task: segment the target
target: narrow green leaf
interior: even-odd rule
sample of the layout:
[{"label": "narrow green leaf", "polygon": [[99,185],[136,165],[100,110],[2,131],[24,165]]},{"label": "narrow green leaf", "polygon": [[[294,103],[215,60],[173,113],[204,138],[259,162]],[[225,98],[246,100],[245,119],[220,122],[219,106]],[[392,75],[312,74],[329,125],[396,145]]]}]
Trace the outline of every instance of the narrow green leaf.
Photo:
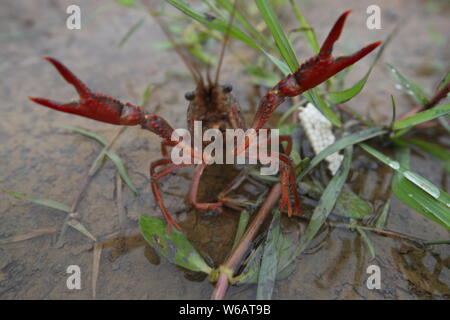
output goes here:
[{"label": "narrow green leaf", "polygon": [[403,90],[407,93],[412,96],[422,105],[426,105],[428,102],[428,100],[424,91],[420,86],[410,81],[405,77],[395,68],[391,65],[387,63],[387,65],[395,76],[397,77],[401,84]]},{"label": "narrow green leaf", "polygon": [[296,251],[296,256],[298,256],[306,249],[310,242],[315,236],[326,220],[335,205],[340,193],[347,178],[351,165],[352,154],[353,146],[351,145],[346,147],[343,162],[341,166],[328,185],[325,189],[317,207],[315,209],[299,246]]},{"label": "narrow green leaf", "polygon": [[24,194],[12,191],[4,190],[2,191],[6,193],[19,199],[34,203],[45,206],[62,211],[66,212],[70,212],[71,211],[70,207],[62,203],[55,201],[47,199],[41,198],[30,197]]},{"label": "narrow green leaf", "polygon": [[392,94],[391,96],[392,113],[392,115],[391,122],[389,126],[390,129],[393,130],[393,126],[394,126],[396,119],[396,105],[395,100]]},{"label": "narrow green leaf", "polygon": [[[392,186],[394,192],[398,198],[415,209],[419,206],[424,210],[417,210],[418,212],[439,223],[450,230],[450,195],[416,173],[410,171],[408,167],[400,164],[399,161],[395,161],[367,145],[361,143],[360,146],[367,152],[396,171],[399,175]],[[403,155],[403,163],[406,163],[408,156]],[[406,148],[401,148],[404,152],[408,152]],[[405,180],[410,183],[404,182]]]},{"label": "narrow green leaf", "polygon": [[334,208],[333,212],[349,218],[360,220],[366,218],[372,213],[372,209],[368,202],[363,199],[352,191],[343,189],[341,192],[336,202],[335,208]]},{"label": "narrow green leaf", "polygon": [[308,98],[319,111],[334,125],[338,127],[342,126],[341,120],[339,118],[329,105],[325,102],[317,92],[318,91],[314,88],[305,93]]},{"label": "narrow green leaf", "polygon": [[437,91],[439,91],[443,89],[445,87],[450,83],[450,72],[448,72],[446,76],[442,79],[438,87]]},{"label": "narrow green leaf", "polygon": [[[236,19],[244,28],[244,30],[248,31],[250,35],[257,39],[265,48],[270,47],[270,45],[267,40],[263,33],[259,31],[250,23],[248,18],[244,17],[239,11],[240,10],[236,10],[234,14]],[[216,2],[222,6],[229,14],[232,14],[233,9],[233,5],[232,1],[228,0],[215,0],[215,2]]]},{"label": "narrow green leaf", "polygon": [[355,226],[356,230],[358,231],[361,236],[361,237],[367,246],[371,255],[371,259],[374,259],[376,256],[374,247],[372,242],[363,229],[362,230],[359,226]]},{"label": "narrow green leaf", "polygon": [[374,137],[379,136],[387,132],[383,127],[372,127],[343,137],[325,149],[313,158],[307,166],[307,167],[303,169],[297,179],[297,182],[304,177],[318,164],[328,156],[345,148],[348,146],[370,139]]},{"label": "narrow green leaf", "polygon": [[234,26],[230,26],[228,29],[228,23],[218,18],[207,15],[193,9],[189,6],[183,1],[179,0],[165,0],[176,8],[190,17],[201,23],[210,29],[217,30],[225,34],[228,32],[230,36],[234,38],[243,42],[249,46],[265,54],[282,72],[285,75],[289,74],[290,70],[288,66],[283,62],[270,54],[250,37],[246,33]]},{"label": "narrow green leaf", "polygon": [[106,154],[114,164],[116,167],[120,175],[125,182],[134,193],[135,195],[139,194],[136,188],[131,180],[128,175],[122,160],[121,159],[116,153],[109,151]]},{"label": "narrow green leaf", "polygon": [[123,6],[130,7],[137,6],[137,2],[136,4],[135,0],[115,0],[118,4]]},{"label": "narrow green leaf", "polygon": [[145,87],[144,92],[141,99],[140,106],[145,106],[149,101],[151,95],[155,87],[156,86],[151,83],[150,83]]},{"label": "narrow green leaf", "polygon": [[77,132],[83,135],[93,139],[96,140],[103,145],[106,145],[107,143],[107,142],[104,138],[99,135],[84,129],[76,127],[70,126],[59,126],[62,128],[72,131]]},{"label": "narrow green leaf", "polygon": [[[94,165],[93,165],[91,174],[97,170],[104,160],[105,155],[111,160],[116,167],[120,175],[124,181],[134,193],[135,195],[139,194],[136,188],[131,180],[128,175],[122,160],[116,153],[103,149],[96,159]],[[86,130],[76,127],[66,126],[62,126],[62,128],[73,131],[77,132],[88,137],[96,140],[106,147],[107,141],[102,137],[96,134]]]},{"label": "narrow green leaf", "polygon": [[450,113],[450,103],[432,108],[415,114],[403,119],[399,120],[394,123],[393,130],[399,130],[411,127],[421,123],[429,121],[439,117]]},{"label": "narrow green leaf", "polygon": [[280,226],[280,211],[275,210],[264,247],[258,279],[257,296],[257,300],[270,300],[272,296],[273,290],[275,283],[277,272],[279,250],[278,250],[281,231]]},{"label": "narrow green leaf", "polygon": [[[395,173],[392,185],[392,189],[397,198],[413,209],[431,220],[442,225],[444,223],[436,216],[448,216],[448,205],[446,206],[440,202],[437,201],[425,192],[404,177],[399,171]],[[409,156],[410,150],[406,147],[397,147],[395,150],[395,154],[396,158],[403,167],[409,170]],[[449,228],[448,224],[443,226]]]},{"label": "narrow green leaf", "polygon": [[376,225],[375,223],[376,228],[381,229],[382,229],[385,227],[387,219],[389,213],[390,205],[390,200],[388,200],[384,205],[381,214],[376,221]]},{"label": "narrow green leaf", "polygon": [[250,215],[246,210],[242,210],[244,211],[241,211],[240,218],[237,229],[234,241],[233,246],[231,251],[234,251],[235,248],[239,242],[243,235],[245,231],[249,221]]},{"label": "narrow green leaf", "polygon": [[94,242],[97,241],[96,237],[91,234],[86,228],[85,226],[78,221],[74,219],[71,219],[67,221],[67,224],[87,237],[94,241]]},{"label": "narrow green leaf", "polygon": [[257,6],[271,33],[276,43],[281,55],[289,67],[291,72],[294,72],[299,66],[295,53],[290,42],[285,34],[277,17],[267,1],[268,0],[255,0]]},{"label": "narrow green leaf", "polygon": [[398,139],[404,142],[417,148],[429,154],[440,161],[442,163],[444,170],[448,173],[450,173],[450,152],[442,148],[438,145],[431,142],[421,140],[417,139]]},{"label": "narrow green leaf", "polygon": [[296,3],[294,0],[290,0],[290,3],[293,10],[295,16],[299,24],[305,31],[304,31],[307,39],[315,54],[319,53],[320,47],[316,37],[314,30],[309,24]]},{"label": "narrow green leaf", "polygon": [[142,215],[139,221],[141,233],[147,242],[158,252],[163,256],[167,258],[170,262],[195,272],[200,271],[209,274],[213,270],[206,263],[202,257],[187,239],[184,234],[174,228],[173,228],[168,232],[166,222],[159,219]]},{"label": "narrow green leaf", "polygon": [[438,118],[438,120],[444,129],[447,130],[448,133],[450,133],[450,123],[449,125],[450,120],[450,116],[448,114],[444,116]]},{"label": "narrow green leaf", "polygon": [[[299,234],[291,233],[284,234],[280,231],[279,238],[277,243],[278,261],[276,280],[283,280],[290,276],[295,271],[297,264],[293,261],[297,258],[294,255],[295,251],[299,244],[300,240]],[[240,275],[236,277],[236,284],[257,284],[259,281],[259,276],[261,273],[261,264],[262,258],[267,241],[265,241],[256,247],[243,264],[244,265],[244,269]]]},{"label": "narrow green leaf", "polygon": [[131,26],[131,27],[120,41],[118,44],[118,47],[121,48],[130,37],[142,26],[144,22],[144,18],[141,18],[138,22]]}]

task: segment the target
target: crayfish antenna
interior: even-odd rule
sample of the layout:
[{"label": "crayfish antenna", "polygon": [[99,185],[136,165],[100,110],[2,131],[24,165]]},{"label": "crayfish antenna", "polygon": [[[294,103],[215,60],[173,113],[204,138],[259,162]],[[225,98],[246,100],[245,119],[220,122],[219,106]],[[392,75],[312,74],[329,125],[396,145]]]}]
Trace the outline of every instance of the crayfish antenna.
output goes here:
[{"label": "crayfish antenna", "polygon": [[65,80],[69,83],[74,86],[79,95],[81,99],[88,98],[91,94],[91,92],[85,84],[79,79],[68,69],[61,63],[57,60],[54,58],[50,57],[46,56],[48,57],[43,57],[43,59],[49,61],[57,70]]}]

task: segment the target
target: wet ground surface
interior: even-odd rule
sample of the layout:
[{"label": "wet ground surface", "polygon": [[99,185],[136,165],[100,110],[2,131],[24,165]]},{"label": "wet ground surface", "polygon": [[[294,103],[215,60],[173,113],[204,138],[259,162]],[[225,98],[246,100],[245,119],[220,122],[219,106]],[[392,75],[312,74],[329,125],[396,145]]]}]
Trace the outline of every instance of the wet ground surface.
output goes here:
[{"label": "wet ground surface", "polygon": [[[165,38],[150,17],[122,49],[116,45],[132,25],[145,15],[135,11],[123,9],[107,1],[79,1],[85,19],[81,30],[65,29],[66,9],[71,1],[0,1],[0,91],[2,115],[0,125],[0,188],[71,204],[88,170],[101,148],[97,142],[58,127],[63,125],[80,126],[110,138],[117,132],[118,127],[43,109],[27,100],[28,95],[47,97],[63,101],[74,99],[74,92],[41,57],[49,55],[60,59],[96,91],[110,94],[122,100],[137,103],[148,82],[161,85],[154,93],[146,110],[156,110],[176,128],[185,126],[186,102],[182,96],[194,87],[188,77],[167,77],[173,73],[186,74],[186,69],[174,53],[157,51],[152,46]],[[213,287],[203,278],[186,272],[158,257],[139,235],[137,220],[140,215],[161,216],[152,196],[148,176],[148,163],[161,157],[158,138],[137,128],[128,128],[112,148],[123,158],[131,178],[141,193],[137,197],[124,185],[122,195],[126,221],[120,225],[115,168],[108,161],[95,177],[77,210],[82,222],[103,244],[97,286],[97,299],[208,299]],[[299,258],[297,271],[288,279],[276,284],[274,299],[441,299],[450,297],[450,258],[448,246],[437,246],[428,250],[420,250],[404,242],[370,233],[378,257],[372,261],[365,245],[358,233],[339,229],[326,229],[316,238],[308,251]],[[398,22],[403,21],[401,29],[372,74],[364,92],[347,104],[368,114],[381,124],[390,121],[390,94],[394,94],[400,111],[408,110],[413,104],[413,100],[394,89],[395,82],[384,64],[388,62],[432,91],[449,65],[448,34],[450,8],[441,1],[376,1],[382,9],[382,30],[370,31],[365,28],[365,10],[373,1],[308,1],[301,5],[321,41],[339,12],[354,8],[336,52],[351,52],[364,44],[385,38]],[[63,248],[55,247],[58,231],[23,241],[0,245],[0,299],[92,299],[93,243],[76,230],[68,229]],[[175,212],[188,237],[210,261],[219,264],[226,256],[232,244],[237,221],[236,214],[217,216],[201,214],[188,209],[185,202],[192,173],[191,169],[184,169],[162,182],[162,188],[169,212]],[[0,240],[47,228],[60,229],[65,219],[63,212],[18,200],[0,192]],[[354,162],[355,166],[349,180],[354,190],[377,207],[388,198],[390,170],[360,154]],[[394,199],[387,228],[431,240],[448,239],[450,233]],[[222,82],[231,82],[244,109],[249,109],[250,79],[246,77],[241,66],[232,56],[227,56]],[[411,168],[448,191],[448,179],[431,158],[415,153]],[[201,193],[208,199],[230,178],[216,171],[201,186]],[[380,266],[382,274],[382,290],[368,290],[366,269],[371,263]],[[69,290],[66,286],[68,265],[80,265],[82,280],[82,290]],[[255,298],[255,286],[231,287],[227,297],[235,299]],[[348,79],[349,85],[359,79],[367,69],[370,59],[365,59],[354,68]],[[296,219],[285,220],[286,230],[304,229],[304,223]],[[437,142],[448,143],[447,139],[430,130],[424,137]],[[298,56],[304,58],[311,53],[305,45],[298,45]],[[295,21],[285,21],[288,26],[295,26]]]}]

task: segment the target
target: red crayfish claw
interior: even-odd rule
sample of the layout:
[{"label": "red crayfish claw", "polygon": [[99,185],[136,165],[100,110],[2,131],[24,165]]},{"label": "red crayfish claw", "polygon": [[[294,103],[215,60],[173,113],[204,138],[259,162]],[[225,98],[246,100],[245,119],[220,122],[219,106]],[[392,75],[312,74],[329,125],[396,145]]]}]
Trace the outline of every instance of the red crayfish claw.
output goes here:
[{"label": "red crayfish claw", "polygon": [[342,56],[335,58],[332,55],[333,46],[340,36],[347,17],[352,11],[348,10],[341,15],[335,23],[323,44],[318,54],[301,65],[294,75],[302,92],[311,89],[334,75],[340,71],[353,64],[371,52],[381,44],[381,42],[375,42],[364,47],[350,56]]},{"label": "red crayfish claw", "polygon": [[140,110],[140,108],[128,103],[124,104],[118,100],[102,94],[94,93],[65,66],[57,60],[51,57],[42,58],[50,62],[67,82],[74,86],[80,97],[80,100],[67,103],[61,103],[51,100],[45,98],[29,97],[30,100],[34,102],[49,108],[64,112],[78,115],[103,122],[120,125],[134,125],[141,124],[144,120],[145,113]]}]

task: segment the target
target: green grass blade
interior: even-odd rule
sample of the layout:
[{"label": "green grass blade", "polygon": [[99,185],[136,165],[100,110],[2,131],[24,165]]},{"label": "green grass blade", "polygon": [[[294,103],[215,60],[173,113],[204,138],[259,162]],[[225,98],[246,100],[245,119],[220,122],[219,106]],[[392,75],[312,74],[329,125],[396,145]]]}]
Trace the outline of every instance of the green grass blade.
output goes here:
[{"label": "green grass blade", "polygon": [[118,44],[118,47],[121,48],[130,37],[142,26],[144,22],[144,18],[141,18],[140,20],[131,27],[120,41]]},{"label": "green grass blade", "polygon": [[231,251],[234,251],[235,248],[239,242],[243,235],[245,231],[249,221],[250,215],[246,210],[243,210],[240,215],[240,219],[238,225],[234,241],[233,246]]},{"label": "green grass blade", "polygon": [[348,175],[351,165],[352,154],[353,146],[351,145],[347,147],[346,146],[343,163],[328,185],[325,189],[322,195],[318,205],[315,209],[308,225],[302,238],[299,246],[296,251],[295,256],[297,257],[306,249],[310,242],[315,236],[328,217],[334,207]]},{"label": "green grass blade", "polygon": [[257,300],[270,300],[272,296],[273,291],[277,274],[279,247],[279,242],[281,233],[280,224],[280,211],[275,211],[265,243],[258,277],[257,296]]},{"label": "green grass blade", "polygon": [[135,0],[115,0],[118,4],[126,7],[130,7],[137,6],[137,4]]},{"label": "green grass blade", "polygon": [[[400,172],[396,172],[392,185],[392,189],[397,198],[416,211],[433,221],[440,224],[450,230],[449,220],[450,220],[448,196],[447,197],[447,205],[440,201],[438,201],[406,178]],[[397,147],[395,151],[395,156],[403,168],[409,170],[409,148],[405,147]]]},{"label": "green grass blade", "polygon": [[305,31],[304,31],[307,39],[314,52],[314,55],[318,53],[320,49],[320,46],[318,42],[314,31],[309,24],[296,3],[294,0],[289,0],[290,3],[295,16],[299,24]]},{"label": "green grass blade", "polygon": [[71,211],[70,207],[62,203],[48,199],[31,197],[17,192],[5,190],[2,191],[21,200],[22,200],[34,203],[48,207],[69,213]]},{"label": "green grass blade", "polygon": [[295,53],[289,40],[284,32],[278,19],[276,15],[272,9],[269,3],[265,0],[255,0],[256,4],[272,35],[276,43],[280,53],[289,67],[291,72],[294,72],[299,66]]},{"label": "green grass blade", "polygon": [[93,234],[89,232],[85,226],[78,221],[74,219],[71,219],[66,223],[70,226],[81,233],[95,242],[97,241],[96,237],[92,235]]},{"label": "green grass blade", "polygon": [[228,30],[230,36],[265,54],[269,59],[273,63],[281,70],[284,75],[291,73],[289,67],[283,62],[270,54],[256,42],[246,34],[246,33],[234,26],[230,26],[228,29],[228,23],[218,18],[212,18],[200,12],[195,10],[184,2],[180,0],[165,0],[176,8],[185,14],[206,26],[207,28],[217,30],[225,34]]},{"label": "green grass blade", "polygon": [[413,146],[429,154],[441,162],[445,171],[450,174],[450,152],[442,148],[438,145],[430,142],[417,139],[398,139],[401,141],[408,144]]},{"label": "green grass blade", "polygon": [[369,250],[371,257],[371,259],[374,259],[376,256],[374,247],[372,242],[363,229],[362,230],[359,226],[355,226],[356,229],[367,246]]},{"label": "green grass blade", "polygon": [[421,123],[429,121],[442,116],[446,115],[450,113],[450,103],[436,107],[420,112],[403,119],[399,120],[394,123],[393,130],[399,130],[409,128]]},{"label": "green grass blade", "polygon": [[[393,184],[394,193],[398,193],[400,191],[399,199],[408,204],[411,203],[416,203],[423,208],[426,209],[427,214],[423,214],[430,218],[431,214],[434,218],[433,220],[439,223],[450,230],[450,195],[416,173],[410,171],[408,167],[403,165],[397,161],[393,160],[376,150],[362,143],[359,145],[367,152],[396,171],[401,177],[397,178],[397,183]],[[403,178],[410,183],[402,182],[402,188],[398,187],[401,180],[400,178]],[[411,198],[411,201],[406,202],[405,197]],[[421,210],[417,212],[423,213],[425,211]],[[402,161],[406,164],[406,159]],[[404,193],[407,189],[409,193]]]},{"label": "green grass blade", "polygon": [[403,90],[408,94],[414,97],[421,105],[425,105],[428,103],[428,99],[423,89],[418,85],[410,81],[399,72],[396,68],[389,64],[387,64],[387,65],[400,82]]},{"label": "green grass blade", "polygon": [[62,128],[79,133],[85,136],[93,139],[96,140],[103,145],[106,145],[107,143],[107,142],[104,138],[99,135],[84,129],[76,127],[70,126],[59,126]]},{"label": "green grass blade", "polygon": [[[128,175],[122,160],[116,153],[110,151],[106,151],[104,148],[97,157],[95,161],[95,165],[91,168],[90,173],[93,174],[100,166],[104,160],[105,155],[111,160],[116,167],[120,175],[124,181],[134,193],[135,195],[139,194],[137,190],[132,181]],[[88,137],[96,140],[102,144],[102,145],[106,146],[107,144],[106,140],[102,137],[96,134],[86,130],[80,128],[68,126],[62,126],[62,128],[76,132]]]},{"label": "green grass blade", "polygon": [[388,200],[384,205],[381,214],[376,221],[376,225],[375,223],[376,228],[381,229],[382,229],[385,227],[387,219],[389,213],[390,205],[390,200]]},{"label": "green grass blade", "polygon": [[310,162],[307,167],[303,169],[301,173],[297,179],[302,179],[307,174],[318,164],[323,160],[330,155],[343,149],[351,145],[370,139],[374,137],[379,136],[387,132],[383,127],[374,127],[366,129],[360,131],[343,137],[325,149],[313,158]]},{"label": "green grass blade", "polygon": [[109,151],[105,153],[112,162],[113,162],[117,169],[120,175],[124,181],[134,193],[135,195],[139,194],[136,188],[131,180],[128,175],[125,167],[122,160],[121,159],[116,153]]},{"label": "green grass blade", "polygon": [[339,118],[333,110],[321,97],[317,92],[318,91],[314,88],[305,93],[308,99],[332,124],[338,127],[342,126],[341,120]]},{"label": "green grass blade", "polygon": [[439,85],[437,89],[437,91],[440,91],[441,90],[449,84],[450,80],[450,72],[447,73],[447,74],[442,80]]},{"label": "green grass blade", "polygon": [[[236,19],[242,26],[252,37],[256,38],[263,47],[267,48],[271,47],[267,40],[267,38],[250,23],[248,18],[244,17],[237,9],[234,14]],[[228,0],[215,0],[215,2],[219,4],[221,6],[230,14],[232,14],[233,9],[233,5],[232,1]]]},{"label": "green grass blade", "polygon": [[139,220],[140,229],[143,236],[148,243],[161,255],[167,258],[170,262],[192,271],[199,271],[210,274],[212,270],[207,264],[203,258],[187,239],[184,234],[174,228],[172,228],[168,233],[167,226],[167,222],[163,221],[159,219],[142,215]]}]

